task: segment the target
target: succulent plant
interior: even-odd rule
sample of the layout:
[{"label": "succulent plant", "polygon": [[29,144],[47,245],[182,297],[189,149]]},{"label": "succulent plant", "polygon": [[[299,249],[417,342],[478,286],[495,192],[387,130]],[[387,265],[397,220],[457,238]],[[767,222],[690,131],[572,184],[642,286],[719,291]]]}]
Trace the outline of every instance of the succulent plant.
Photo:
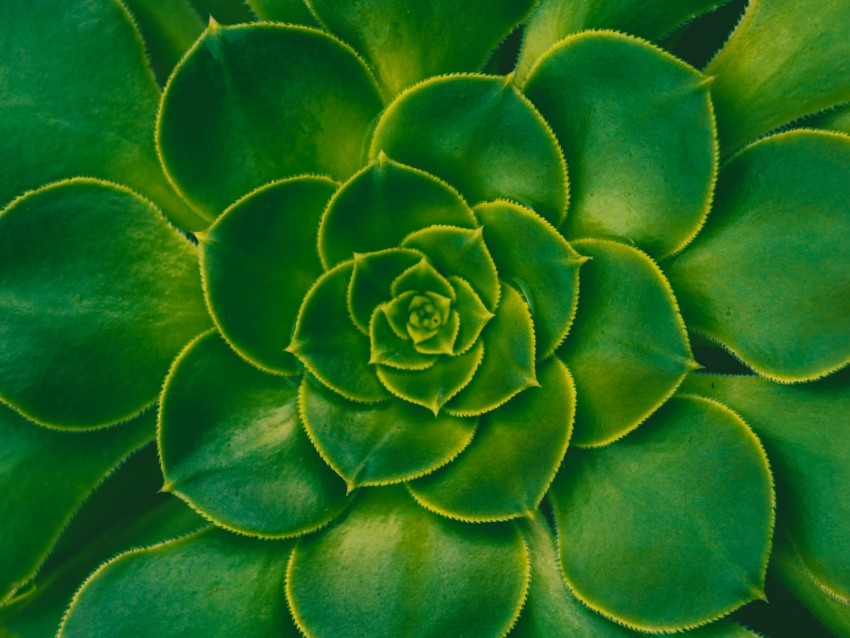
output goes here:
[{"label": "succulent plant", "polygon": [[226,0],[4,0],[0,37],[0,258],[0,636],[119,636],[610,637],[676,632],[705,637],[850,635],[850,108],[850,2],[565,0],[438,1]]}]

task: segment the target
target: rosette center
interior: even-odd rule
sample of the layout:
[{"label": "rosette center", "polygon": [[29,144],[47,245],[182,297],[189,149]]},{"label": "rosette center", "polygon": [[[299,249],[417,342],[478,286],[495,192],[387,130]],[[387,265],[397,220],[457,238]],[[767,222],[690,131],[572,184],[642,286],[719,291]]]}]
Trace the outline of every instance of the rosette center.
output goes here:
[{"label": "rosette center", "polygon": [[449,319],[451,307],[451,299],[435,292],[427,292],[420,294],[416,294],[411,298],[408,309],[408,320],[406,328],[408,334],[415,343],[419,343],[433,337]]}]

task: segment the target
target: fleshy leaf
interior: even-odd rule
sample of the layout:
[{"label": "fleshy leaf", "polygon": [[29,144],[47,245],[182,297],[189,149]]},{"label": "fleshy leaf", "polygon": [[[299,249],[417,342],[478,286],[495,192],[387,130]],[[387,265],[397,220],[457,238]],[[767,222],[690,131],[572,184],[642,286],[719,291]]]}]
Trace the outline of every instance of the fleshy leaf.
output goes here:
[{"label": "fleshy leaf", "polygon": [[604,445],[624,435],[638,426],[674,392],[688,371],[695,368],[684,326],[669,286],[661,271],[646,255],[631,247],[605,240],[583,240],[573,244],[580,253],[592,259],[582,267],[581,286],[590,292],[583,297],[570,335],[558,352],[575,377],[577,392],[582,399],[578,402],[573,443],[585,446]]},{"label": "fleshy leaf", "polygon": [[463,416],[482,414],[496,408],[527,388],[537,386],[535,367],[535,339],[532,321],[529,309],[519,293],[509,286],[502,284],[502,300],[495,315],[485,328],[478,343],[484,343],[484,356],[480,367],[471,381],[456,398],[446,406],[450,413]]},{"label": "fleshy leaf", "polygon": [[844,133],[850,135],[850,104],[843,107],[828,111],[814,118],[811,123],[814,127]]},{"label": "fleshy leaf", "polygon": [[506,633],[518,615],[525,597],[529,575],[528,555],[519,533],[512,524],[471,526],[437,516],[418,506],[401,486],[365,490],[344,518],[320,535],[302,538],[295,547],[289,564],[286,595],[296,622],[304,635],[347,638],[354,635],[375,638],[423,638],[464,635],[473,627],[475,636],[498,638]]},{"label": "fleshy leaf", "polygon": [[423,255],[416,251],[392,248],[367,254],[354,253],[354,268],[347,295],[348,307],[355,325],[365,334],[369,333],[370,321],[375,310],[379,305],[392,299],[391,283],[403,272],[421,261]]},{"label": "fleshy leaf", "polygon": [[203,32],[204,25],[199,16],[188,0],[170,0],[167,4],[157,0],[122,0],[134,18],[143,38],[150,63],[159,84],[163,85],[174,67],[183,55]]},{"label": "fleshy leaf", "polygon": [[565,215],[569,194],[566,165],[557,141],[546,123],[531,103],[514,86],[511,78],[480,75],[465,75],[434,78],[415,86],[401,95],[386,109],[377,125],[370,148],[372,158],[383,152],[397,160],[429,171],[456,187],[471,204],[501,198],[516,201],[533,209],[554,224],[559,224]]},{"label": "fleshy leaf", "polygon": [[45,0],[35,4],[29,0],[3,0],[3,17],[0,26],[0,92],[4,97],[0,112],[0,206],[17,195],[51,181],[84,175],[125,183],[163,207],[167,215],[183,228],[196,231],[208,222],[181,200],[169,185],[159,165],[152,139],[159,95],[154,77],[147,65],[142,40],[121,2],[68,2],[64,0]]},{"label": "fleshy leaf", "polygon": [[267,638],[271,636],[295,638],[299,635],[280,599],[285,580],[286,562],[292,546],[291,541],[273,541],[245,538],[213,527],[192,535],[148,548],[130,551],[111,560],[96,571],[76,595],[58,634],[59,638],[89,638],[93,636],[162,636],[229,635],[250,638]]},{"label": "fleshy leaf", "polygon": [[449,280],[457,294],[457,301],[455,305],[460,321],[459,331],[454,346],[454,354],[461,354],[467,351],[476,342],[484,328],[494,315],[486,307],[477,294],[466,280],[455,276],[449,276]]},{"label": "fleshy leaf", "polygon": [[647,42],[615,32],[591,32],[569,37],[547,52],[532,72],[524,90],[551,125],[560,142],[570,168],[572,192],[571,207],[563,228],[567,238],[596,237],[623,237],[660,259],[680,249],[697,233],[708,212],[717,162],[717,151],[708,82],[699,72]]},{"label": "fleshy leaf", "polygon": [[412,3],[401,0],[370,1],[353,3],[348,0],[307,0],[310,7],[328,29],[361,51],[377,71],[378,77],[390,97],[408,86],[431,76],[455,72],[478,70],[496,47],[526,15],[533,5],[533,0],[467,0],[461,4],[434,0]]},{"label": "fleshy leaf", "polygon": [[327,386],[348,399],[367,403],[388,399],[390,395],[377,378],[369,365],[370,357],[370,340],[360,332],[350,318],[347,307],[347,291],[353,270],[353,260],[341,264],[324,274],[305,297],[299,312],[294,334],[288,350],[301,360],[311,373]]},{"label": "fleshy leaf", "polygon": [[850,491],[850,428],[846,417],[850,412],[850,371],[843,371],[826,379],[803,385],[780,385],[755,377],[691,374],[683,386],[689,390],[719,400],[736,410],[752,427],[762,440],[776,474],[779,528],[787,533],[810,575],[823,590],[850,605],[850,556],[846,550],[850,545],[850,503],[846,496]]},{"label": "fleshy leaf", "polygon": [[483,240],[482,229],[473,230],[447,226],[433,226],[410,234],[402,241],[402,246],[419,250],[427,256],[430,263],[447,276],[457,276],[466,280],[490,310],[495,311],[499,298],[500,289],[496,267]]},{"label": "fleshy leaf", "polygon": [[745,149],[724,166],[719,179],[714,208],[706,226],[692,246],[677,257],[667,269],[689,328],[722,343],[761,375],[781,381],[801,381],[819,377],[850,363],[850,331],[846,330],[850,310],[850,181],[850,136],[825,132],[796,131],[767,138]]},{"label": "fleshy leaf", "polygon": [[76,179],[50,185],[15,200],[0,215],[0,379],[0,397],[34,421],[57,427],[88,428],[109,425],[131,418],[154,402],[170,362],[184,345],[210,326],[200,287],[194,247],[174,230],[150,203],[123,187],[91,179]]},{"label": "fleshy leaf", "polygon": [[542,500],[566,452],[572,428],[575,406],[575,390],[568,369],[556,358],[552,358],[542,365],[538,375],[540,387],[527,390],[499,409],[482,416],[478,431],[469,447],[444,468],[409,484],[409,488],[414,497],[428,509],[449,517],[472,522],[501,520],[523,516],[532,516]]},{"label": "fleshy leaf", "polygon": [[517,76],[523,80],[527,77],[535,62],[554,45],[570,34],[591,29],[614,29],[652,40],[657,39],[696,16],[725,4],[729,0],[669,0],[649,3],[637,0],[540,0],[527,26],[517,69]]},{"label": "fleshy leaf", "polygon": [[[319,31],[303,27],[266,23],[231,27],[211,26],[176,68],[165,89],[158,118],[156,139],[164,169],[180,192],[209,219],[213,219],[238,198],[272,180],[308,172],[324,174],[343,181],[359,169],[364,135],[372,118],[382,109],[381,99],[367,69],[348,46]],[[268,64],[267,60],[286,60],[285,64]]]},{"label": "fleshy leaf", "polygon": [[500,277],[517,288],[529,306],[534,322],[538,357],[544,359],[551,355],[567,334],[577,308],[579,277],[579,267],[586,259],[578,254],[555,229],[532,211],[508,202],[493,202],[477,206],[474,211],[483,226],[485,243],[495,263]]},{"label": "fleshy leaf", "polygon": [[391,325],[386,313],[386,308],[382,307],[373,314],[370,326],[370,363],[382,365],[405,370],[422,370],[428,368],[437,360],[437,356],[422,353],[415,348],[412,339],[407,335],[405,339],[399,335]]},{"label": "fleshy leaf", "polygon": [[253,13],[247,2],[242,0],[189,0],[199,15],[203,17],[205,21],[211,18],[223,24],[239,24],[254,21],[256,17]]},{"label": "fleshy leaf", "polygon": [[419,293],[433,292],[451,300],[455,299],[455,293],[450,283],[429,262],[424,256],[418,262],[401,273],[391,284],[391,293],[394,298],[408,291]]},{"label": "fleshy leaf", "polygon": [[335,189],[334,182],[324,177],[301,176],[270,184],[241,199],[226,211],[201,238],[201,272],[210,311],[224,337],[239,354],[255,365],[272,373],[294,374],[297,370],[295,356],[283,350],[288,346],[301,300],[323,271],[315,249],[314,234],[325,206]]},{"label": "fleshy leaf", "polygon": [[761,597],[773,526],[773,492],[767,460],[757,439],[738,416],[720,404],[692,395],[674,396],[642,429],[604,448],[571,452],[551,489],[564,575],[571,589],[592,609],[641,631],[666,632],[688,628],[713,620],[749,601]]},{"label": "fleshy leaf", "polygon": [[238,358],[215,332],[210,332],[196,341],[177,359],[164,387],[160,407],[158,442],[166,490],[179,496],[219,526],[244,534],[268,537],[292,536],[314,530],[331,520],[344,506],[345,487],[314,451],[302,427],[297,409],[298,381],[266,374]]},{"label": "fleshy leaf", "polygon": [[381,382],[393,395],[410,402],[427,408],[437,415],[446,403],[469,384],[481,364],[485,351],[480,339],[473,348],[461,355],[454,357],[441,357],[431,366],[424,370],[399,370],[386,366],[377,366],[377,375]]},{"label": "fleshy leaf", "polygon": [[454,189],[428,173],[399,164],[382,155],[343,185],[332,199],[322,220],[318,240],[320,256],[326,268],[352,258],[355,253],[366,253],[396,247],[407,234],[434,224],[446,224],[474,228],[477,223],[472,211]]},{"label": "fleshy leaf", "polygon": [[302,417],[310,438],[323,457],[346,482],[349,488],[406,481],[434,470],[448,462],[467,446],[473,436],[477,421],[473,419],[462,419],[442,414],[435,416],[424,408],[396,400],[365,406],[352,403],[327,390],[306,375],[301,385],[300,398]]},{"label": "fleshy leaf", "polygon": [[0,457],[0,489],[4,495],[0,502],[0,556],[0,603],[4,602],[34,577],[70,519],[96,486],[108,476],[131,453],[153,438],[155,419],[150,411],[122,427],[95,432],[74,433],[48,430],[27,421],[7,406],[0,404],[0,438],[3,442],[3,451]]},{"label": "fleshy leaf", "polygon": [[718,131],[724,154],[733,151],[762,134],[805,115],[850,101],[850,68],[836,62],[850,58],[850,40],[845,26],[850,22],[850,4],[844,0],[821,0],[814,12],[811,6],[792,0],[756,0],[748,4],[743,18],[725,45],[706,68],[706,73],[717,77],[712,89],[712,98],[716,109]]},{"label": "fleshy leaf", "polygon": [[304,0],[246,0],[247,5],[263,20],[305,25],[314,27],[318,24],[316,19],[309,9]]}]

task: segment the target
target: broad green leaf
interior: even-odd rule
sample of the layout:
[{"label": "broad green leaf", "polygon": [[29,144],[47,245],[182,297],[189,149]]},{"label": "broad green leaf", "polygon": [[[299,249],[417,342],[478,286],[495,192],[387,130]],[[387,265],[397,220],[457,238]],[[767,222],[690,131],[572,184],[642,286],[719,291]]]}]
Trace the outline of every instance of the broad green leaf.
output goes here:
[{"label": "broad green leaf", "polygon": [[782,381],[802,381],[819,377],[850,363],[850,333],[847,329],[847,318],[850,314],[850,190],[850,137],[832,132],[794,131],[767,138],[745,149],[725,165],[719,178],[714,209],[698,239],[666,268],[689,328],[723,344],[762,376]]},{"label": "broad green leaf", "polygon": [[492,320],[486,325],[478,343],[483,343],[484,349],[483,359],[470,383],[446,406],[450,413],[460,416],[478,415],[493,410],[524,390],[538,385],[535,369],[535,337],[529,308],[519,293],[507,284],[502,284],[501,301]]},{"label": "broad green leaf", "polygon": [[716,109],[718,133],[725,156],[762,134],[805,115],[850,101],[850,67],[843,63],[850,55],[850,42],[846,27],[850,20],[850,3],[846,0],[822,0],[816,7],[793,0],[752,0],[748,5],[743,18],[725,45],[706,68],[704,72],[717,78],[712,87],[712,99]]},{"label": "broad green leaf", "polygon": [[460,277],[450,276],[449,280],[455,290],[457,297],[455,307],[460,318],[459,332],[454,345],[454,354],[461,354],[467,351],[478,339],[482,331],[494,315],[486,307],[470,284]]},{"label": "broad green leaf", "polygon": [[268,20],[293,24],[300,24],[314,27],[318,24],[316,19],[307,6],[304,0],[246,0],[247,5],[263,20]]},{"label": "broad green leaf", "polygon": [[160,86],[164,85],[172,70],[183,55],[203,32],[204,24],[196,11],[188,0],[171,0],[167,3],[157,0],[123,0],[124,4],[131,13],[142,35],[150,64]]},{"label": "broad green leaf", "polygon": [[161,638],[188,636],[238,636],[246,638],[297,638],[298,634],[282,600],[287,561],[292,545],[292,541],[274,541],[246,538],[212,527],[187,537],[120,555],[99,568],[76,595],[58,634],[59,638],[90,638],[94,636],[154,636]]},{"label": "broad green leaf", "polygon": [[455,187],[472,204],[499,198],[511,199],[533,209],[554,224],[559,224],[564,217],[569,196],[566,164],[558,143],[549,127],[531,103],[514,87],[511,76],[462,75],[434,78],[415,86],[398,97],[382,114],[371,142],[370,154],[373,158],[383,152],[398,161],[429,171]]},{"label": "broad green leaf", "polygon": [[153,404],[172,359],[186,343],[209,327],[209,320],[202,297],[194,247],[172,228],[152,205],[124,187],[90,179],[75,179],[46,186],[12,202],[0,215],[0,379],[0,397],[37,422],[57,427],[90,428],[113,424],[128,419]]},{"label": "broad green leaf", "polygon": [[818,128],[844,133],[850,136],[850,104],[841,108],[835,109],[822,114],[814,119],[812,125]]},{"label": "broad green leaf", "polygon": [[302,534],[322,526],[340,512],[344,504],[345,486],[324,463],[312,447],[302,427],[298,412],[298,381],[265,374],[238,358],[214,331],[197,339],[176,361],[164,386],[160,407],[158,444],[165,483],[163,489],[180,497],[219,526],[244,534],[266,537],[282,537]]},{"label": "broad green leaf", "polygon": [[[273,180],[304,173],[320,173],[344,181],[360,167],[366,129],[383,105],[368,70],[350,47],[315,29],[267,23],[223,28],[214,22],[174,71],[165,89],[157,123],[156,140],[164,169],[183,196],[211,221],[241,196]],[[268,62],[286,60],[286,64]]]},{"label": "broad green leaf", "polygon": [[517,76],[523,80],[528,76],[535,62],[553,46],[568,35],[590,29],[614,29],[652,40],[658,39],[692,18],[724,4],[729,0],[665,0],[650,2],[638,0],[542,0],[537,6],[526,28],[522,48],[517,66]]},{"label": "broad green leaf", "polygon": [[570,335],[558,352],[574,376],[579,399],[573,443],[584,446],[604,445],[621,437],[638,426],[674,392],[688,371],[697,367],[692,357],[684,326],[668,284],[661,271],[646,255],[631,247],[605,240],[582,240],[573,244],[580,253],[592,259],[582,267],[581,286],[585,290]]},{"label": "broad green leaf", "polygon": [[537,342],[538,358],[544,359],[553,353],[566,336],[577,309],[579,277],[579,268],[586,259],[578,254],[555,229],[532,211],[508,202],[493,202],[477,206],[474,211],[483,226],[485,243],[495,263],[500,277],[517,288],[529,306],[534,323]]},{"label": "broad green leaf", "polygon": [[286,593],[294,618],[304,635],[326,638],[362,636],[373,638],[430,638],[436,636],[460,636],[472,631],[477,638],[498,638],[506,633],[519,613],[526,594],[529,575],[528,554],[520,535],[512,524],[469,525],[439,517],[418,506],[401,486],[365,490],[345,517],[319,535],[302,538],[295,547],[289,566]]},{"label": "broad green leaf", "polygon": [[[370,327],[370,363],[387,366],[404,370],[424,370],[435,363],[438,356],[420,352],[409,335],[400,336],[391,324],[387,314],[387,306],[378,309],[372,316]],[[411,297],[416,296],[415,293],[407,293]]]},{"label": "broad green leaf", "polygon": [[33,581],[10,605],[0,608],[0,627],[21,638],[53,638],[72,597],[87,576],[109,558],[130,548],[160,542],[198,530],[208,524],[180,500],[159,492],[162,480],[155,445],[150,445],[132,455],[106,479],[80,507]]},{"label": "broad green leaf", "polygon": [[319,253],[325,267],[329,268],[352,257],[357,253],[366,253],[395,247],[410,233],[433,224],[446,224],[475,229],[477,222],[471,210],[455,190],[434,176],[419,170],[399,164],[382,155],[344,184],[333,197],[323,217],[318,238]]},{"label": "broad green leaf", "polygon": [[502,520],[523,516],[532,517],[554,477],[567,449],[575,410],[575,391],[569,371],[556,357],[541,365],[538,375],[540,386],[527,390],[500,408],[482,416],[477,433],[469,447],[444,468],[408,485],[413,497],[430,510],[452,518],[475,522]]},{"label": "broad green leaf", "polygon": [[245,0],[189,0],[199,15],[206,21],[211,18],[224,24],[232,24],[250,22],[254,20],[255,18],[249,5]]},{"label": "broad green leaf", "polygon": [[762,440],[776,475],[779,527],[788,535],[805,566],[820,587],[833,596],[850,605],[850,505],[850,432],[847,417],[850,412],[850,371],[843,371],[828,378],[812,383],[787,386],[754,377],[691,374],[684,384],[687,390],[717,399],[735,410],[749,423]]},{"label": "broad green leaf", "polygon": [[86,175],[125,183],[161,205],[170,219],[188,231],[204,227],[206,221],[182,201],[169,185],[159,165],[152,139],[159,95],[154,77],[147,65],[142,41],[123,5],[109,0],[73,2],[62,0],[3,0],[3,16],[0,22],[0,200],[0,206],[25,191],[59,179]]},{"label": "broad green leaf", "polygon": [[287,350],[295,355],[321,382],[347,399],[367,403],[388,399],[390,395],[379,381],[370,365],[370,338],[361,333],[351,319],[347,307],[347,291],[353,270],[353,261],[347,261],[337,266],[323,275],[305,297],[299,312],[292,340]]},{"label": "broad green leaf", "polygon": [[425,254],[430,262],[444,275],[464,278],[490,311],[495,311],[499,302],[500,288],[495,264],[483,240],[482,230],[478,228],[474,230],[449,226],[432,226],[410,234],[402,241],[402,246],[418,250]]},{"label": "broad green leaf", "polygon": [[642,429],[604,448],[571,452],[551,489],[564,575],[573,592],[591,608],[628,626],[644,631],[665,632],[693,627],[717,618],[751,600],[761,597],[773,526],[773,492],[767,460],[757,439],[738,416],[722,405],[691,394],[673,397]]},{"label": "broad green leaf", "polygon": [[570,210],[563,227],[566,238],[620,237],[636,244],[658,259],[678,251],[697,233],[708,212],[717,165],[717,150],[708,82],[699,72],[643,40],[613,32],[588,32],[569,37],[547,52],[529,77],[524,91],[551,125],[562,146],[570,169],[572,193]]},{"label": "broad green leaf", "polygon": [[392,300],[391,284],[398,276],[412,266],[420,262],[423,257],[421,253],[411,250],[391,248],[366,254],[354,253],[354,267],[347,294],[347,304],[355,325],[365,334],[369,333],[370,322],[375,309],[381,304]]},{"label": "broad green leaf", "polygon": [[412,3],[401,0],[367,0],[360,2],[345,0],[305,0],[327,29],[360,50],[376,70],[378,77],[390,97],[414,83],[434,75],[479,70],[497,46],[527,14],[533,5],[533,0],[469,0],[459,3],[436,0]]},{"label": "broad green leaf", "polygon": [[288,346],[301,300],[323,271],[315,249],[315,231],[327,202],[335,189],[334,182],[324,177],[301,176],[272,183],[237,201],[200,238],[202,280],[210,312],[221,332],[237,353],[255,365],[272,373],[294,374],[297,370],[295,356],[283,350]]},{"label": "broad green leaf", "polygon": [[484,355],[484,347],[480,339],[472,348],[463,354],[452,357],[442,356],[431,366],[423,370],[403,370],[381,365],[376,366],[377,375],[384,387],[395,396],[406,401],[428,408],[437,416],[444,405],[468,385],[481,366]]},{"label": "broad green leaf", "polygon": [[323,387],[305,375],[300,388],[300,404],[303,421],[313,443],[330,466],[345,480],[349,490],[362,486],[395,483],[423,475],[447,463],[468,445],[473,436],[477,421],[448,416],[444,413],[436,416],[424,408],[402,401],[394,400],[366,406],[349,402]]},{"label": "broad green leaf", "polygon": [[0,455],[0,491],[4,495],[0,502],[0,582],[0,603],[5,602],[34,577],[71,518],[94,489],[131,453],[152,439],[154,430],[154,414],[148,411],[123,427],[94,432],[65,432],[45,429],[27,421],[7,406],[0,404],[0,440],[4,441]]}]

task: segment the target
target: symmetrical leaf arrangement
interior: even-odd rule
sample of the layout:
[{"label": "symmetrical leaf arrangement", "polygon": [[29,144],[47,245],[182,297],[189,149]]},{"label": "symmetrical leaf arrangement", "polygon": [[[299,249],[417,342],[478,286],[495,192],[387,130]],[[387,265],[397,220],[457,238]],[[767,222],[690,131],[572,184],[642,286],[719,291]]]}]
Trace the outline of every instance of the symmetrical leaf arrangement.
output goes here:
[{"label": "symmetrical leaf arrangement", "polygon": [[791,635],[850,634],[850,374],[850,149],[850,37],[850,0],[652,0],[433,0],[250,0],[251,8],[222,0],[3,0],[0,9],[0,203],[0,470],[0,636],[209,636],[605,638],[681,631],[695,636],[742,638],[788,606],[806,627]]}]

